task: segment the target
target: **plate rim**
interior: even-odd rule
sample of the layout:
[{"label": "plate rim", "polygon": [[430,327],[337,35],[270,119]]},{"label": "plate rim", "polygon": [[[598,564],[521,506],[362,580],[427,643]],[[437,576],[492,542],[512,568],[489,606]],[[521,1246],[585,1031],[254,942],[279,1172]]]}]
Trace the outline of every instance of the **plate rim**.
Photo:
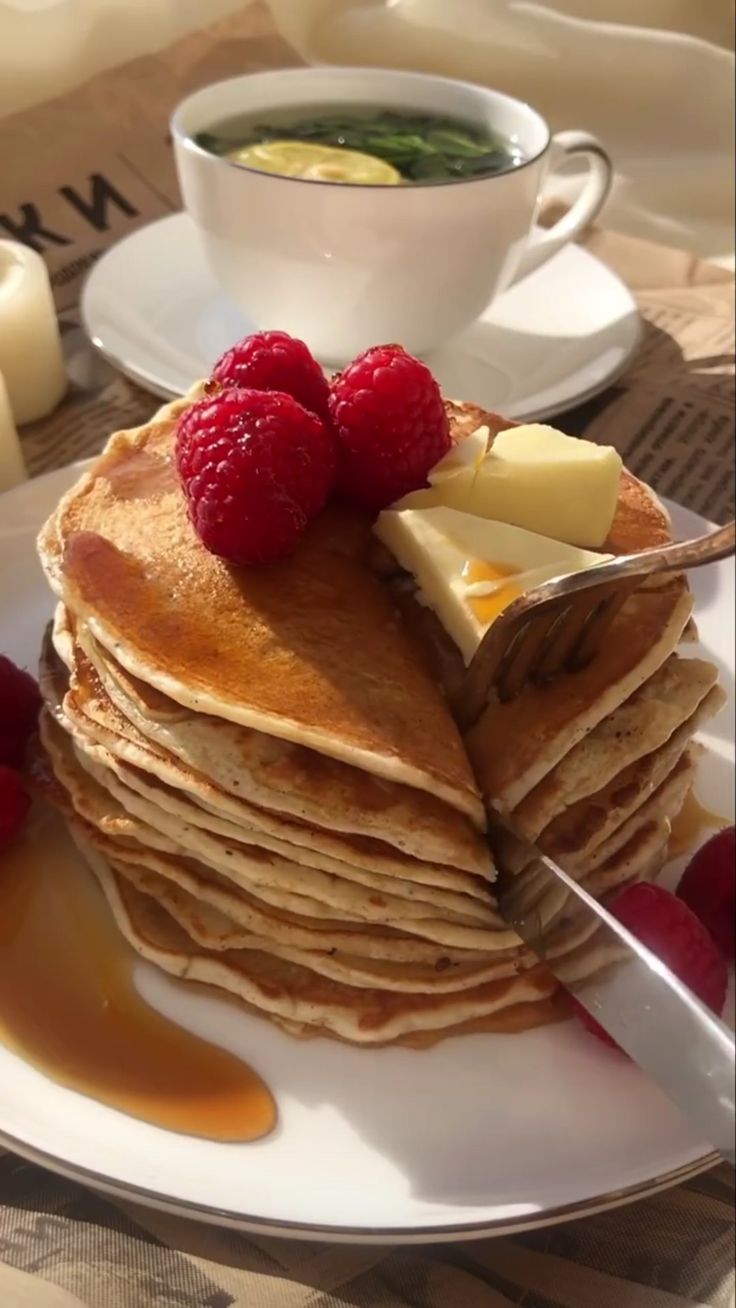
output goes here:
[{"label": "plate rim", "polygon": [[[89,302],[93,283],[109,257],[117,253],[120,247],[132,242],[155,227],[184,219],[194,224],[185,209],[181,209],[143,224],[109,247],[86,273],[82,285],[79,302],[82,327],[93,347],[107,363],[128,379],[158,398],[168,400],[179,397],[180,391],[160,383],[144,366],[138,367],[110,348],[92,323],[89,311]],[[531,422],[559,415],[586,403],[613,385],[625,372],[642,341],[644,332],[643,319],[634,295],[621,277],[601,259],[583,245],[571,243],[576,250],[602,267],[611,278],[625,291],[631,302],[632,311],[627,320],[630,332],[630,339],[624,355],[603,378],[561,402],[538,409],[531,408],[513,414],[516,421]],[[562,253],[569,246],[565,246],[557,253]]]},{"label": "plate rim", "polygon": [[[155,1209],[257,1235],[285,1238],[303,1238],[321,1242],[404,1245],[468,1241],[515,1234],[555,1225],[621,1207],[678,1185],[719,1164],[719,1154],[711,1151],[667,1171],[632,1184],[514,1218],[483,1219],[471,1222],[382,1226],[358,1226],[300,1222],[295,1220],[258,1216],[170,1195],[127,1181],[116,1179],[82,1164],[70,1162],[0,1129],[0,1147],[67,1179],[77,1182],[112,1198],[135,1202]],[[42,473],[1,494],[0,505],[13,499],[34,501],[35,496],[48,494],[55,480],[71,481],[93,461],[85,458]],[[701,515],[666,499],[666,507],[708,523]]]},{"label": "plate rim", "polygon": [[389,1244],[401,1245],[458,1242],[500,1237],[548,1227],[620,1207],[676,1186],[718,1165],[722,1160],[717,1153],[711,1152],[649,1180],[589,1198],[546,1209],[536,1220],[534,1216],[459,1224],[445,1224],[399,1227],[358,1227],[316,1223],[306,1224],[284,1219],[257,1217],[232,1210],[171,1197],[149,1188],[115,1180],[79,1164],[70,1164],[52,1154],[20,1141],[5,1131],[0,1131],[0,1146],[52,1172],[115,1198],[131,1201],[162,1211],[253,1234],[290,1239],[304,1238],[322,1243]]}]

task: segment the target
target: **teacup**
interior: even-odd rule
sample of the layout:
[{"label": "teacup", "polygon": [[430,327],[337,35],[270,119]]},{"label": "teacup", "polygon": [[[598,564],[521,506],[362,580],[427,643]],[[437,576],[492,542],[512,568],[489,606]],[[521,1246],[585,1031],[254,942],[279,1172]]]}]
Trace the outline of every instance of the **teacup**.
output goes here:
[{"label": "teacup", "polygon": [[[330,66],[249,74],[207,86],[186,98],[173,114],[172,131],[183,202],[198,228],[212,270],[225,291],[260,329],[282,329],[305,340],[323,362],[341,363],[373,344],[395,340],[416,354],[427,354],[477,319],[497,294],[547,261],[595,217],[607,196],[612,174],[610,159],[597,139],[582,131],[551,132],[543,117],[526,103],[478,85],[420,73]],[[343,107],[353,104],[445,114],[489,127],[516,145],[522,160],[516,167],[480,178],[401,185],[358,185],[271,175],[212,154],[196,143],[195,135],[240,115],[257,115],[331,105]],[[589,166],[581,193],[563,218],[546,230],[534,224],[548,174],[571,156],[581,156]]]}]

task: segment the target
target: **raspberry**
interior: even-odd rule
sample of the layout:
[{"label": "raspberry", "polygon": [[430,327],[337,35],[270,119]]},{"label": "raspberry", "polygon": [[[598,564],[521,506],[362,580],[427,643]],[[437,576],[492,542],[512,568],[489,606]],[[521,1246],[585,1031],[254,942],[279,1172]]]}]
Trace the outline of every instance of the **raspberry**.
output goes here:
[{"label": "raspberry", "polygon": [[410,492],[426,485],[428,473],[450,448],[451,438],[448,419],[439,388],[426,365],[408,354],[398,344],[373,347],[356,358],[331,384],[330,409],[338,441],[338,487],[345,497],[372,510],[380,510]]},{"label": "raspberry", "polygon": [[22,762],[26,743],[35,728],[41,704],[41,696],[35,679],[27,672],[18,667],[5,655],[0,655],[0,763],[18,767]]},{"label": "raspberry", "polygon": [[8,844],[20,831],[25,821],[30,805],[30,798],[27,792],[21,774],[14,769],[0,764],[0,848]]},{"label": "raspberry", "polygon": [[329,384],[320,366],[314,359],[305,343],[279,330],[248,335],[224,354],[213,367],[212,378],[224,387],[235,387],[266,391],[276,391],[290,395],[304,407],[324,420],[328,421]]},{"label": "raspberry", "polygon": [[[608,910],[708,1006],[720,1016],[724,1006],[728,981],[727,965],[723,956],[708,932],[688,906],[679,898],[662,887],[643,882],[622,889],[607,906]],[[615,1042],[578,1002],[573,1000],[572,1007],[585,1026],[607,1044],[616,1047]]]},{"label": "raspberry", "polygon": [[335,480],[335,451],[333,437],[318,417],[306,410],[290,396],[274,392],[232,388],[196,402],[179,420],[176,442],[176,461],[193,525],[207,549],[231,563],[249,564],[274,562],[294,551],[307,522],[325,505]]},{"label": "raspberry", "polygon": [[12,732],[0,732],[0,765],[6,765],[12,767],[21,767],[24,760],[26,741],[24,737]]},{"label": "raspberry", "polygon": [[691,909],[706,928],[729,960],[734,959],[736,940],[736,831],[733,826],[712,836],[692,858],[678,885],[677,895]]}]

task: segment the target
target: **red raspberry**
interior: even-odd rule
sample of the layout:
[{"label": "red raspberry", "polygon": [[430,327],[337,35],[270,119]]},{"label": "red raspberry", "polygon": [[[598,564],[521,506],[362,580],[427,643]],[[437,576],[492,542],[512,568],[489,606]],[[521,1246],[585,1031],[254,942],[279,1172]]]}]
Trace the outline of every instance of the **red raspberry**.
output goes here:
[{"label": "red raspberry", "polygon": [[0,849],[8,844],[20,831],[25,821],[30,805],[30,798],[26,790],[23,779],[19,772],[12,768],[0,764]]},{"label": "red raspberry", "polygon": [[687,904],[707,929],[728,959],[733,960],[736,949],[736,830],[733,826],[712,836],[692,858],[679,883],[677,891],[678,897]]},{"label": "red raspberry", "polygon": [[235,387],[266,391],[276,391],[290,395],[311,412],[328,422],[329,384],[320,366],[314,359],[305,343],[281,331],[255,333],[240,341],[223,355],[214,366],[211,377],[225,387]]},{"label": "red raspberry", "polygon": [[41,704],[41,696],[35,679],[27,672],[18,667],[5,655],[0,655],[0,763],[18,767],[22,762],[26,743],[35,728]]},{"label": "red raspberry", "polygon": [[380,510],[411,491],[426,485],[428,473],[450,448],[451,434],[439,387],[425,364],[409,355],[398,345],[376,346],[359,356],[331,383],[330,409],[338,441],[338,488],[348,498],[370,509]]},{"label": "red raspberry", "polygon": [[[707,1005],[720,1016],[724,1006],[728,982],[728,970],[723,956],[708,932],[695,915],[681,899],[662,887],[643,882],[622,889],[607,906],[608,910]],[[615,1042],[578,1002],[573,1000],[572,1007],[585,1026],[607,1044],[616,1047]]]},{"label": "red raspberry", "polygon": [[307,522],[325,505],[335,480],[335,440],[319,419],[286,394],[234,388],[196,402],[179,420],[176,442],[176,462],[195,529],[208,550],[234,564],[250,564],[274,562],[294,551]]}]

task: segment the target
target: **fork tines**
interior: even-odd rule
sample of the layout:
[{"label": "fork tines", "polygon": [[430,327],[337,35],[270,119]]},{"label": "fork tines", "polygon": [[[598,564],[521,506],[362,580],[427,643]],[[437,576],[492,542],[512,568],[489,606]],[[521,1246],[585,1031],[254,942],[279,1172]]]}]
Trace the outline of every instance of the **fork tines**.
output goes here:
[{"label": "fork tines", "polygon": [[660,574],[673,574],[732,556],[736,550],[736,524],[732,521],[695,539],[655,547],[638,553],[616,557],[579,572],[551,580],[515,600],[496,618],[484,635],[465,676],[453,706],[460,727],[467,727],[476,721],[493,692],[502,700],[514,698],[529,681],[544,682],[566,670],[579,670],[598,653],[610,624],[628,597],[645,579]]},{"label": "fork tines", "polygon": [[456,716],[461,726],[468,726],[476,720],[492,692],[503,701],[514,698],[528,682],[545,682],[564,671],[579,670],[596,655],[611,624],[625,601],[642,580],[639,576],[606,582],[578,593],[562,594],[548,598],[533,590],[509,605],[487,630],[466,673],[455,707]]}]

